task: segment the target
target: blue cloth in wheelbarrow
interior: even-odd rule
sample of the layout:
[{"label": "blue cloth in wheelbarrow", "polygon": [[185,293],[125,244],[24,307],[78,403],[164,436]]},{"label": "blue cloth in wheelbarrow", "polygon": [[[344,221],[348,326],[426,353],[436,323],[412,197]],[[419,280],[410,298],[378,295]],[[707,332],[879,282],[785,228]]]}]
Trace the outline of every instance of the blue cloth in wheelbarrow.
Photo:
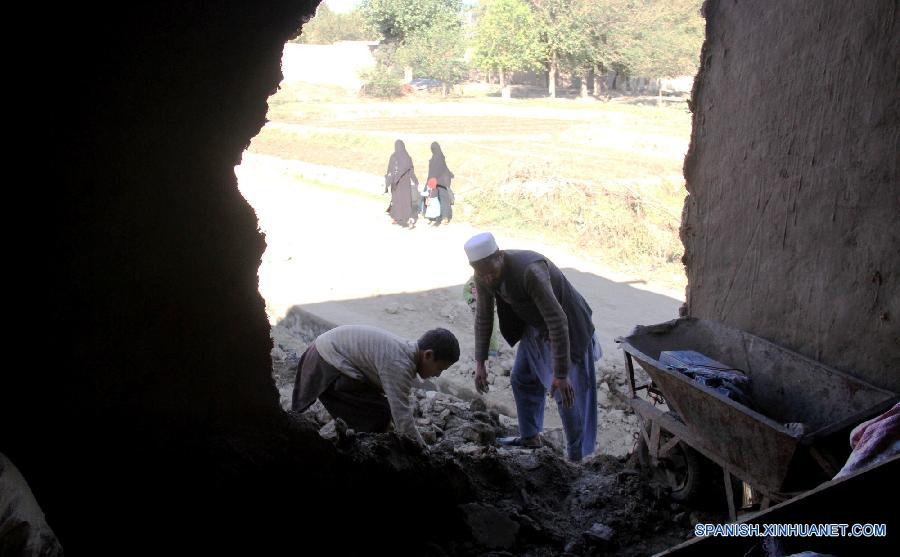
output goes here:
[{"label": "blue cloth in wheelbarrow", "polygon": [[743,371],[714,360],[701,353],[689,350],[681,350],[679,351],[663,351],[660,355],[660,362],[675,370],[745,406],[752,409],[752,404],[749,395],[749,387],[750,379]]}]

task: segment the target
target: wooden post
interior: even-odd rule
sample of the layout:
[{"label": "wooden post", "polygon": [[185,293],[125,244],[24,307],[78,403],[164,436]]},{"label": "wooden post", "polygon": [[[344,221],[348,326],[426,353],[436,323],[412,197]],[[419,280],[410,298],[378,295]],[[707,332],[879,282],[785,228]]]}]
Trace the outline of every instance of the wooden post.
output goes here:
[{"label": "wooden post", "polygon": [[723,467],[725,488],[726,495],[729,515],[729,519],[735,523],[737,518],[734,500],[734,496],[732,486],[732,477],[727,467]]}]

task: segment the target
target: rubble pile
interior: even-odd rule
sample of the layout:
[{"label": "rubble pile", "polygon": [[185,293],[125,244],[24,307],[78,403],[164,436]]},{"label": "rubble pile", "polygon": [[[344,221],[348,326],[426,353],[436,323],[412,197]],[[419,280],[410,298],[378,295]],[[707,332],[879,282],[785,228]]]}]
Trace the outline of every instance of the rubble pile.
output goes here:
[{"label": "rubble pile", "polygon": [[448,394],[417,389],[410,396],[419,429],[429,446],[424,449],[395,434],[359,434],[331,418],[319,402],[296,417],[319,429],[319,434],[335,443],[339,450],[361,464],[372,463],[400,470],[415,470],[416,477],[438,477],[454,483],[459,524],[440,526],[462,530],[466,535],[434,550],[434,554],[471,555],[646,555],[683,541],[691,533],[687,509],[670,502],[664,489],[643,479],[631,459],[600,455],[579,464],[568,463],[563,456],[563,433],[557,429],[544,432],[544,447],[536,450],[496,446],[496,437],[516,434],[516,421],[487,408],[481,399],[465,401]]}]

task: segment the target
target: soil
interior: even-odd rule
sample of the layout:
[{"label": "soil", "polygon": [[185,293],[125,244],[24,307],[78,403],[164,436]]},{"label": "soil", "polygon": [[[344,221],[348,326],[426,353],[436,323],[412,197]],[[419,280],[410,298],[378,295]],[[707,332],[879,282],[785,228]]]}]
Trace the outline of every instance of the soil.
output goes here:
[{"label": "soil", "polygon": [[435,555],[596,555],[636,556],[655,553],[687,539],[692,533],[693,522],[713,516],[670,501],[666,488],[650,480],[637,468],[637,458],[599,455],[577,464],[564,460],[561,433],[544,434],[544,446],[537,450],[497,447],[495,438],[515,433],[516,428],[508,418],[488,409],[482,400],[467,402],[447,394],[417,389],[410,395],[418,425],[430,446],[425,451],[395,434],[360,434],[333,420],[319,402],[302,414],[293,414],[297,420],[319,429],[321,435],[335,444],[339,451],[362,464],[375,462],[399,470],[419,469],[423,475],[439,470],[457,485],[461,525],[443,525],[447,527],[459,526],[464,533],[445,546],[433,548]]}]

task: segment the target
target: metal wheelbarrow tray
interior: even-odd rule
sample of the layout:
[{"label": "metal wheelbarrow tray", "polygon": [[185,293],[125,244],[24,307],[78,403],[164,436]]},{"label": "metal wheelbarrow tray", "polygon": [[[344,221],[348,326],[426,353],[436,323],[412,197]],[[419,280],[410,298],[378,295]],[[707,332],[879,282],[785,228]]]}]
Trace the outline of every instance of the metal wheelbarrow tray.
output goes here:
[{"label": "metal wheelbarrow tray", "polygon": [[[680,439],[724,469],[729,505],[733,504],[729,474],[736,476],[767,496],[764,503],[785,498],[787,492],[809,489],[834,475],[847,457],[833,452],[834,435],[884,411],[897,401],[896,393],[879,388],[756,336],[715,322],[693,318],[681,318],[663,324],[637,327],[629,337],[617,339],[624,350],[631,398],[627,402],[651,428],[644,434],[653,458],[664,455]],[[661,351],[693,350],[745,372],[750,378],[751,409],[690,378],[659,361]],[[662,396],[672,412],[665,412],[636,395],[642,389]],[[633,360],[637,361],[652,380],[646,385],[635,385]],[[783,424],[801,421],[806,427],[805,433],[789,431]],[[675,436],[664,443],[660,439],[660,428]],[[849,452],[847,436],[841,434],[839,443]]]}]

